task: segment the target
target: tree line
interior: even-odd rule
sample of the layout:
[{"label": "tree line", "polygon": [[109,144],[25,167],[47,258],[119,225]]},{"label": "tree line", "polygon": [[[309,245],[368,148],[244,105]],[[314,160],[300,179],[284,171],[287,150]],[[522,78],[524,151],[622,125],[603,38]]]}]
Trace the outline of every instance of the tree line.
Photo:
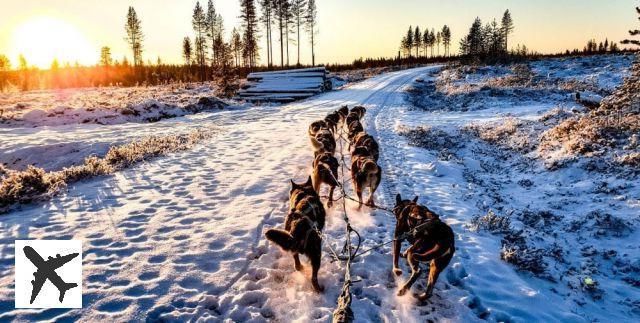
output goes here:
[{"label": "tree line", "polygon": [[[276,68],[274,54],[274,41],[279,45],[279,68],[290,67],[292,62],[291,47],[297,46],[296,66],[301,66],[301,38],[304,32],[308,33],[311,50],[311,65],[316,66],[315,51],[318,29],[316,0],[259,0],[259,8],[256,4],[256,0],[239,0],[241,25],[233,28],[227,39],[225,35],[222,15],[218,13],[212,0],[208,0],[206,8],[197,1],[191,15],[193,34],[185,36],[179,43],[185,64],[164,64],[159,57],[154,64],[149,58],[146,63],[143,58],[145,38],[143,24],[133,6],[128,7],[124,25],[124,38],[127,43],[132,61],[125,56],[120,61],[113,59],[110,46],[101,47],[99,64],[89,67],[66,64],[62,67],[55,59],[49,70],[41,70],[35,67],[29,67],[23,55],[20,59],[20,68],[11,71],[11,64],[6,56],[0,54],[0,92],[8,89],[11,85],[20,90],[92,86],[121,85],[150,85],[174,82],[217,81],[230,92],[236,76],[245,76],[249,72]],[[260,36],[264,36],[267,54],[265,66],[259,66]]]},{"label": "tree line", "polygon": [[[415,58],[425,57],[424,58],[440,56],[440,47],[442,43],[444,56],[450,56],[451,32],[450,28],[446,25],[444,25],[441,30],[436,31],[432,28],[430,32],[428,28],[426,28],[423,33],[417,25],[414,30],[411,25],[406,34],[401,41],[400,48],[405,58],[412,58],[414,49],[415,49]],[[437,47],[437,52],[433,49]]]}]

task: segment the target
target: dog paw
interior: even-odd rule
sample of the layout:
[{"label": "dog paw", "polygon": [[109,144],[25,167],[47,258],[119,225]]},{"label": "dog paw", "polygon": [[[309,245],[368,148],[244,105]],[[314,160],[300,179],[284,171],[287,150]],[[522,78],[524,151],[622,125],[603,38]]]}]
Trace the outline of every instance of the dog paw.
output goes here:
[{"label": "dog paw", "polygon": [[407,290],[406,288],[403,288],[399,290],[397,294],[397,296],[404,296],[406,294]]},{"label": "dog paw", "polygon": [[331,202],[330,200],[327,204],[328,209],[329,208],[332,208],[333,204],[332,200]]},{"label": "dog paw", "polygon": [[402,258],[407,258],[407,252],[405,251],[406,252],[401,252],[399,256]]},{"label": "dog paw", "polygon": [[393,273],[397,276],[403,275],[402,274],[402,270],[399,268],[393,268]]},{"label": "dog paw", "polygon": [[296,271],[303,271],[304,267],[302,264],[295,264],[295,267]]},{"label": "dog paw", "polygon": [[425,292],[416,296],[416,297],[420,302],[424,302],[428,300],[431,296],[431,295]]},{"label": "dog paw", "polygon": [[313,286],[315,291],[319,293],[323,293],[324,291],[324,287],[316,283],[312,285],[315,285]]}]

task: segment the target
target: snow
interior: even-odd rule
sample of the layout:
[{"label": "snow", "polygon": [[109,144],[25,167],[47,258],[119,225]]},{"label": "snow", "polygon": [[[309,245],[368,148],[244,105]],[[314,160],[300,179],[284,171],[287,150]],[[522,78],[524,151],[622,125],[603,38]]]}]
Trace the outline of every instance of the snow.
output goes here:
[{"label": "snow", "polygon": [[125,88],[113,87],[31,91],[27,92],[0,93],[0,125],[4,124],[14,127],[30,127],[53,126],[76,124],[97,124],[110,125],[134,122],[152,122],[163,119],[183,116],[201,111],[222,109],[228,105],[215,97],[215,88],[208,85],[198,84],[176,84],[145,87],[133,87]]},{"label": "snow", "polygon": [[[524,153],[476,138],[464,130],[470,125],[502,124],[508,117],[520,122],[535,122],[559,105],[570,110],[577,107],[570,97],[553,93],[512,104],[513,96],[499,97],[474,94],[480,102],[474,109],[428,109],[410,104],[425,93],[415,79],[427,85],[445,76],[440,65],[382,74],[338,90],[284,106],[249,107],[189,115],[148,123],[128,123],[113,125],[81,124],[34,128],[1,129],[3,154],[13,154],[27,148],[72,143],[78,147],[214,126],[224,132],[192,150],[156,159],[110,176],[76,184],[65,194],[47,203],[22,208],[0,218],[0,319],[111,321],[137,320],[270,321],[329,321],[342,284],[343,263],[331,262],[325,246],[340,249],[344,240],[344,225],[338,207],[328,211],[320,282],[326,289],[322,295],[312,291],[309,264],[302,273],[294,271],[292,258],[264,239],[265,229],[281,226],[288,207],[289,178],[302,183],[310,172],[312,154],[306,134],[308,124],[345,104],[366,106],[365,128],[380,142],[383,180],[375,200],[381,205],[392,206],[397,191],[404,196],[420,196],[419,202],[436,211],[455,230],[457,250],[451,264],[441,275],[429,304],[417,304],[411,295],[395,297],[399,285],[408,277],[409,268],[401,261],[404,276],[397,278],[391,272],[390,245],[354,260],[353,310],[357,321],[516,321],[638,321],[640,293],[630,282],[638,277],[640,189],[632,178],[582,169],[578,163],[550,171],[534,152]],[[14,239],[74,238],[83,240],[84,293],[82,310],[13,310],[13,243]],[[473,219],[490,211],[511,218],[510,233],[519,230],[526,246],[552,252],[557,244],[563,256],[556,259],[544,253],[545,275],[524,271],[500,258],[506,241],[516,246],[509,234],[473,229]],[[353,226],[365,237],[363,249],[392,239],[395,218],[382,211],[358,210],[350,200],[346,205]],[[405,131],[420,126],[443,131],[456,147],[449,147],[445,139],[423,149],[407,138]],[[562,63],[551,60],[537,62],[533,71],[562,69]],[[623,74],[625,61],[612,56],[603,60]],[[594,292],[580,286],[586,275],[599,284]],[[559,78],[597,73],[587,68]],[[602,76],[603,83],[613,86],[618,78]],[[424,289],[424,279],[420,277],[413,290]],[[611,223],[625,223],[617,235]],[[474,90],[459,92],[460,103]],[[470,75],[467,82],[478,82],[477,75]],[[502,75],[489,67],[487,73]]]}]

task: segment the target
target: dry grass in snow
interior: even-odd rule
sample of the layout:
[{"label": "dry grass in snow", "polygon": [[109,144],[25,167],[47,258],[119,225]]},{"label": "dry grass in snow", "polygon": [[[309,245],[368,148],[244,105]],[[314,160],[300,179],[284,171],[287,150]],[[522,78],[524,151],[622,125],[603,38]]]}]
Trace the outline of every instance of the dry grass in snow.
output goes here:
[{"label": "dry grass in snow", "polygon": [[86,158],[83,165],[68,167],[59,171],[47,172],[40,168],[29,166],[25,171],[11,171],[0,165],[0,213],[6,212],[14,205],[46,200],[63,190],[68,184],[89,178],[109,174],[128,167],[139,162],[160,156],[188,149],[200,142],[213,136],[214,130],[208,129],[206,130],[198,130],[184,134],[152,137],[147,137],[140,140],[123,145],[111,147],[103,159],[93,156]]}]

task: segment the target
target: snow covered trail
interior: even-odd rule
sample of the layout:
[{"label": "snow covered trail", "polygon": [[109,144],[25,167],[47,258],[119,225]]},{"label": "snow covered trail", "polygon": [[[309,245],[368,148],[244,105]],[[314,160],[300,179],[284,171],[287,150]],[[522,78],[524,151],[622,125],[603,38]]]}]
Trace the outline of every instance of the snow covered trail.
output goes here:
[{"label": "snow covered trail", "polygon": [[[30,131],[3,133],[3,142],[14,146],[36,144],[40,141],[64,142],[73,140],[85,144],[105,139],[182,131],[189,128],[215,126],[221,131],[218,136],[192,150],[157,159],[111,176],[74,185],[68,193],[44,204],[28,207],[0,217],[0,319],[39,320],[150,320],[174,314],[241,320],[255,317],[252,306],[264,317],[283,319],[284,311],[293,308],[295,303],[277,303],[278,297],[261,297],[249,280],[264,278],[263,265],[275,266],[282,279],[278,284],[263,283],[274,292],[282,291],[289,276],[298,280],[286,285],[286,289],[299,289],[298,302],[322,298],[321,313],[300,309],[302,317],[326,318],[333,307],[338,290],[337,277],[342,275],[337,264],[324,264],[320,280],[329,290],[322,296],[315,296],[310,290],[306,275],[291,272],[290,257],[286,256],[275,263],[269,261],[281,256],[280,252],[266,245],[262,234],[264,227],[280,225],[284,214],[290,177],[302,182],[309,172],[311,156],[305,132],[309,123],[344,104],[371,102],[372,98],[396,95],[402,86],[424,70],[417,69],[382,75],[341,91],[328,93],[309,100],[284,106],[206,113],[149,124],[130,124],[110,126],[88,125],[53,127]],[[13,308],[13,264],[15,239],[83,239],[84,289],[83,310],[17,310]],[[353,221],[368,236],[364,224],[373,226],[369,215],[364,213]],[[341,232],[341,220],[336,217],[329,221],[329,230]],[[388,238],[389,226],[371,230],[382,238]],[[365,263],[360,262],[360,272],[366,277]],[[377,255],[387,267],[388,257]],[[387,272],[386,268],[379,268],[375,273]],[[229,302],[215,304],[215,299]],[[262,303],[264,307],[253,306]]]}]

